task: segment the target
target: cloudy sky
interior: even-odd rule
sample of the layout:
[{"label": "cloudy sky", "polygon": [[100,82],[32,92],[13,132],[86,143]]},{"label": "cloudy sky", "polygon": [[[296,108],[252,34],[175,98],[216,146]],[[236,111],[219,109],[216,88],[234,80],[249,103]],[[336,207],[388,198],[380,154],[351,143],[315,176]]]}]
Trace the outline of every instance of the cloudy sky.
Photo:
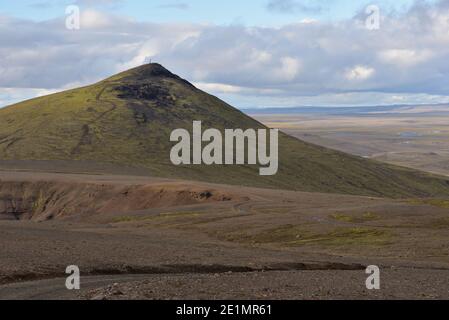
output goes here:
[{"label": "cloudy sky", "polygon": [[[438,1],[424,0],[357,1],[349,0],[232,0],[222,1],[200,0],[183,1],[159,0],[20,0],[22,1],[0,1],[0,107],[25,99],[91,83],[150,60],[158,62],[201,88],[222,98],[237,107],[328,106],[434,103],[449,103],[449,0]],[[71,5],[79,6],[81,16],[79,29],[70,30],[66,26],[66,8]],[[377,8],[380,14],[379,23],[375,23]]]}]

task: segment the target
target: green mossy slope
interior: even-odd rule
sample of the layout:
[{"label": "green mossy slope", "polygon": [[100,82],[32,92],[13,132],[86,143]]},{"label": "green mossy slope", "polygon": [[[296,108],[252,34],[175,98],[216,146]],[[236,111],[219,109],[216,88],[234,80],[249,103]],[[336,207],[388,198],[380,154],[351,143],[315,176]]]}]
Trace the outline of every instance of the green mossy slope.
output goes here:
[{"label": "green mossy slope", "polygon": [[357,157],[309,144],[284,134],[280,134],[279,171],[275,176],[261,177],[258,173],[259,166],[175,166],[170,163],[169,156],[173,144],[169,140],[170,132],[177,127],[191,130],[192,120],[202,120],[204,128],[263,128],[263,125],[224,102],[196,88],[158,64],[148,64],[119,74],[93,85],[30,100],[0,109],[0,160],[89,160],[101,163],[111,163],[146,168],[149,174],[155,176],[198,180],[221,183],[317,192],[323,192],[392,197],[424,197],[449,195],[449,183],[448,179]]}]

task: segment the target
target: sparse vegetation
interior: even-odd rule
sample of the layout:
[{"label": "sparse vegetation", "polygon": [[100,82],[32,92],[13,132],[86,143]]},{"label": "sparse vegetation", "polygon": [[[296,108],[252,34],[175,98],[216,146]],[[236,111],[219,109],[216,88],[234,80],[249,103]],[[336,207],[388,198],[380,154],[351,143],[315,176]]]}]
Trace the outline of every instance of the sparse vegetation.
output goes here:
[{"label": "sparse vegetation", "polygon": [[445,199],[413,199],[409,201],[410,204],[417,205],[429,205],[442,208],[449,208],[449,200]]},{"label": "sparse vegetation", "polygon": [[348,215],[350,214],[335,213],[330,215],[331,218],[338,221],[345,222],[357,223],[361,223],[374,220],[379,219],[379,215],[375,214],[371,212],[366,212],[360,215],[358,214],[354,214]]},{"label": "sparse vegetation", "polygon": [[348,222],[354,222],[355,218],[352,216],[339,213],[334,213],[336,214],[331,214],[330,217],[335,220],[339,221]]},{"label": "sparse vegetation", "polygon": [[148,64],[114,76],[93,85],[26,101],[0,110],[0,160],[49,160],[92,161],[98,163],[111,163],[147,169],[150,175],[163,177],[199,180],[210,182],[305,191],[392,197],[392,198],[449,196],[449,184],[447,179],[350,155],[310,144],[281,133],[279,140],[279,171],[277,175],[268,177],[258,176],[258,166],[173,166],[168,158],[172,144],[169,140],[170,132],[176,128],[191,129],[193,120],[201,120],[205,129],[211,127],[221,130],[228,128],[263,128],[262,124],[215,97],[201,91],[157,64]]},{"label": "sparse vegetation", "polygon": [[43,210],[45,205],[46,199],[42,190],[40,190],[39,193],[38,197],[36,199],[33,203],[32,208],[31,208],[33,212],[37,212]]},{"label": "sparse vegetation", "polygon": [[441,217],[443,218],[438,218],[431,221],[427,227],[429,227],[435,229],[449,229],[449,217]]},{"label": "sparse vegetation", "polygon": [[196,212],[169,212],[165,213],[161,213],[156,215],[152,215],[148,216],[148,215],[125,216],[117,217],[113,219],[113,223],[124,223],[128,222],[149,221],[154,221],[181,218],[187,218],[198,217],[202,215],[204,213]]},{"label": "sparse vegetation", "polygon": [[348,246],[385,245],[389,243],[392,237],[391,232],[375,228],[356,227],[348,228],[337,228],[327,232],[315,232],[302,225],[287,225],[271,229],[255,234],[232,233],[225,236],[225,239],[229,241],[242,242],[256,244],[273,244],[287,246],[317,245],[328,246]]},{"label": "sparse vegetation", "polygon": [[134,221],[139,220],[136,216],[132,217],[133,216],[121,216],[123,217],[118,217],[113,219],[113,223],[119,223],[130,222]]}]

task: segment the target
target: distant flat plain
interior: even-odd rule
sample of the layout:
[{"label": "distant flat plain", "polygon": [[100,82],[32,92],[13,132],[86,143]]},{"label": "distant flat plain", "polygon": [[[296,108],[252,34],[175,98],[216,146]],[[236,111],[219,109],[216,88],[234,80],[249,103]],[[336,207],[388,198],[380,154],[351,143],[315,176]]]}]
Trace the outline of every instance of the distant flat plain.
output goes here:
[{"label": "distant flat plain", "polygon": [[250,114],[269,127],[278,128],[291,135],[308,142],[360,156],[394,164],[414,168],[421,170],[444,175],[449,175],[449,114],[432,114],[412,113],[404,114],[398,113],[329,115],[325,114]]}]

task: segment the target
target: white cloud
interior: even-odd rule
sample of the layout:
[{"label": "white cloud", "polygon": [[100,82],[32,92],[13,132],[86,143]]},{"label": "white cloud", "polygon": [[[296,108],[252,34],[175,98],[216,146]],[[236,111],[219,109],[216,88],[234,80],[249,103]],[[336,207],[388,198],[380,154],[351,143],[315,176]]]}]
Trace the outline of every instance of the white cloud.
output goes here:
[{"label": "white cloud", "polygon": [[109,16],[98,11],[96,10],[89,9],[85,10],[81,10],[81,22],[80,24],[81,28],[102,28],[109,27],[113,23],[113,19]]},{"label": "white cloud", "polygon": [[319,21],[315,19],[311,18],[304,18],[306,19],[302,19],[300,22],[300,23],[305,24],[309,24],[318,23]]},{"label": "white cloud", "polygon": [[375,73],[375,69],[370,67],[359,65],[347,70],[345,74],[346,79],[351,80],[365,80],[370,78]]},{"label": "white cloud", "polygon": [[432,58],[433,54],[430,50],[422,50],[398,49],[390,49],[381,51],[379,55],[382,60],[387,63],[390,63],[395,65],[407,67],[419,64],[427,61]]},{"label": "white cloud", "polygon": [[281,65],[279,69],[274,72],[275,76],[279,79],[287,81],[291,81],[295,79],[295,77],[299,74],[301,67],[301,63],[299,59],[298,58],[288,57],[283,57],[280,59]]},{"label": "white cloud", "polygon": [[263,63],[267,63],[271,61],[272,59],[272,54],[265,50],[261,51],[254,49],[252,53],[251,52],[252,57],[252,61],[257,64]]},{"label": "white cloud", "polygon": [[278,95],[283,94],[283,91],[278,89],[263,89],[247,87],[242,87],[225,84],[219,83],[194,82],[193,84],[200,89],[208,92],[214,94],[231,94],[254,95]]},{"label": "white cloud", "polygon": [[221,93],[238,93],[242,91],[241,87],[224,84],[217,83],[213,83],[195,82],[196,83],[192,83],[200,89],[208,92]]},{"label": "white cloud", "polygon": [[[417,6],[402,14],[390,15],[384,11],[381,29],[375,32],[364,29],[364,12],[349,20],[330,23],[325,22],[313,23],[306,21],[274,28],[264,27],[247,27],[243,25],[160,24],[134,21],[127,18],[90,9],[83,12],[81,30],[71,32],[65,28],[64,16],[51,21],[37,22],[0,16],[0,87],[14,88],[16,98],[20,90],[29,94],[37,94],[34,90],[62,88],[76,84],[87,84],[143,63],[150,58],[190,81],[201,84],[202,88],[231,99],[238,106],[247,102],[264,104],[274,100],[297,105],[320,101],[324,104],[364,104],[373,104],[378,98],[382,101],[395,101],[402,96],[406,102],[413,97],[434,102],[449,95],[449,21],[449,6]],[[12,102],[11,95],[2,94],[0,100]],[[289,5],[288,1],[276,1],[277,5]],[[105,0],[103,4],[120,2]]]},{"label": "white cloud", "polygon": [[57,89],[53,89],[31,88],[19,88],[21,89],[13,88],[4,88],[0,87],[0,107],[9,105],[25,100],[37,97],[48,95],[60,91]]}]

